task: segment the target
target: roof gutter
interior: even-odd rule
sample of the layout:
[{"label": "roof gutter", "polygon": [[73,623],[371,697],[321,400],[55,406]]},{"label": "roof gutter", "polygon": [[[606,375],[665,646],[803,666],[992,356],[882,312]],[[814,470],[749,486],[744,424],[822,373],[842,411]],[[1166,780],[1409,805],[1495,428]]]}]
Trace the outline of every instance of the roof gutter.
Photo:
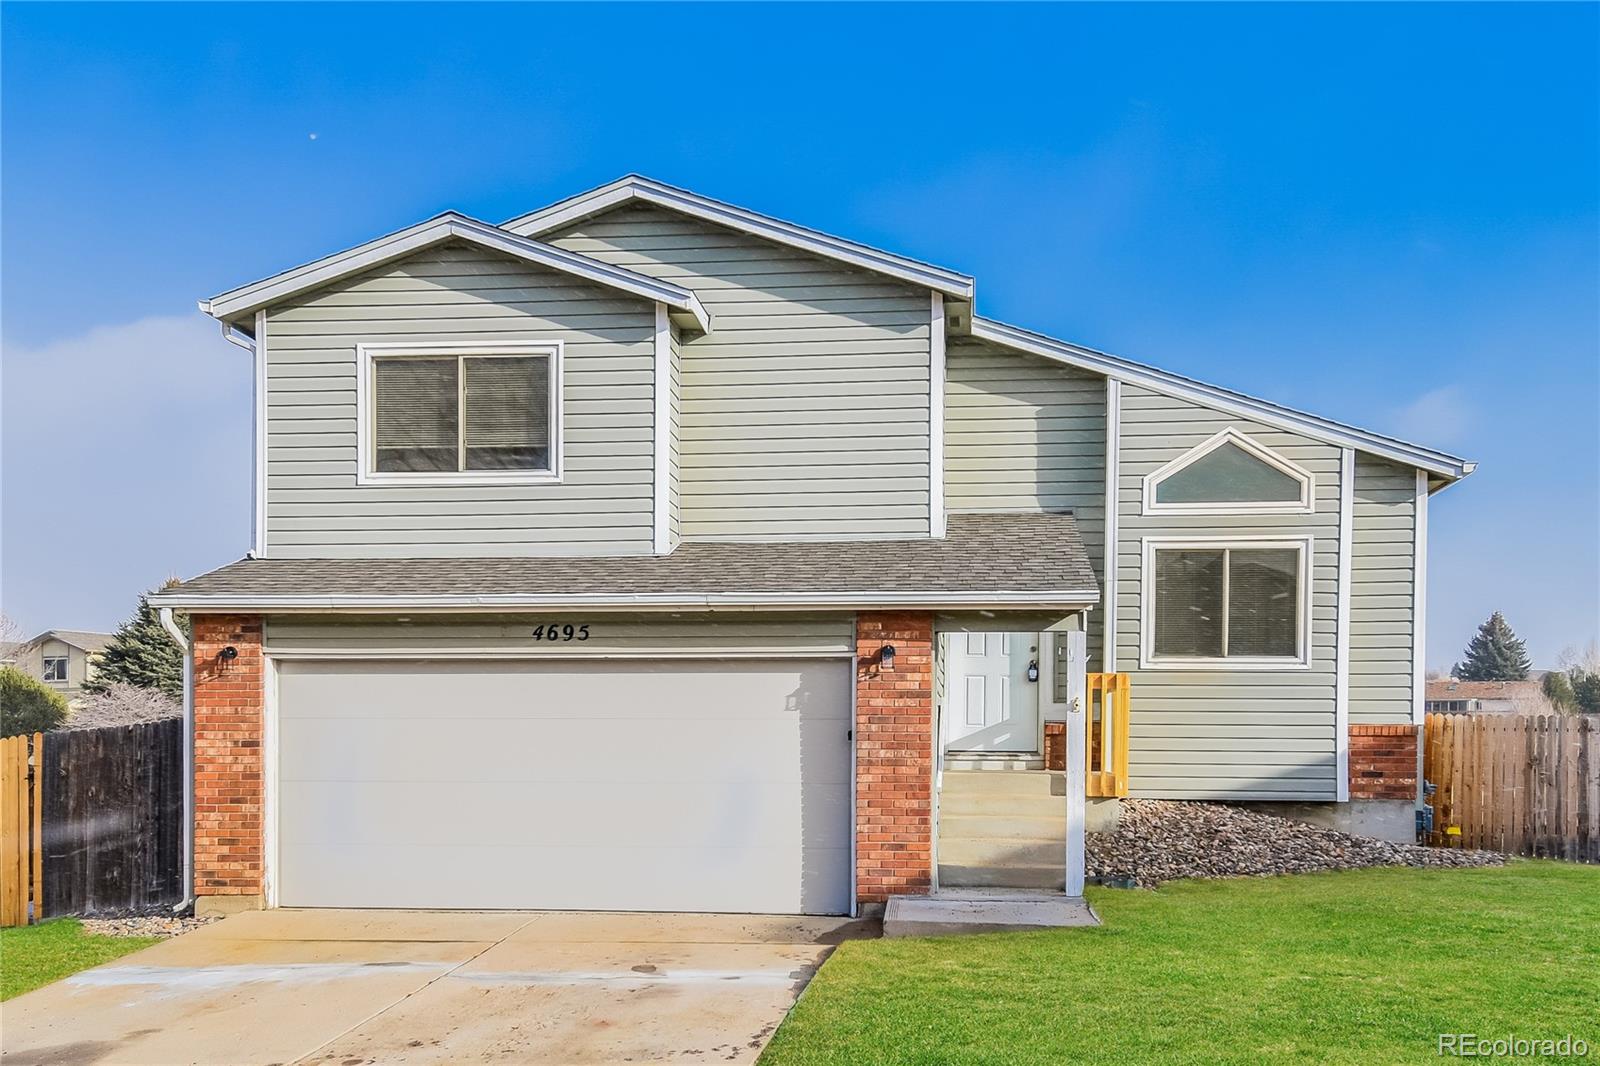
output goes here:
[{"label": "roof gutter", "polygon": [[174,620],[172,607],[159,607],[159,619],[162,626],[178,645],[183,654],[182,693],[183,725],[183,833],[182,860],[183,898],[173,909],[173,913],[183,913],[194,903],[193,884],[194,805],[194,732],[193,659],[189,640]]},{"label": "roof gutter", "polygon": [[407,610],[430,611],[514,611],[589,608],[664,610],[775,610],[858,609],[864,606],[1017,610],[1047,608],[1081,609],[1100,603],[1098,589],[973,592],[912,592],[856,591],[812,593],[755,592],[684,594],[607,594],[558,596],[517,594],[386,596],[363,594],[317,595],[183,594],[166,594],[151,598],[152,604],[211,612],[275,610],[316,611]]}]

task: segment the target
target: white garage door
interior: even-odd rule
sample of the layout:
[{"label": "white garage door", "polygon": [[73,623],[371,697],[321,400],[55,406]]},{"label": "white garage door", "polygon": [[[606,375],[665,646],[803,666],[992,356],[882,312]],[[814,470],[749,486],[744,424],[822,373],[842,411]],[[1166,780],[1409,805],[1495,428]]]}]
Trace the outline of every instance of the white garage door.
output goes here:
[{"label": "white garage door", "polygon": [[850,676],[845,660],[612,662],[291,661],[279,664],[276,901],[284,906],[666,910],[772,913],[843,913],[849,910]]}]

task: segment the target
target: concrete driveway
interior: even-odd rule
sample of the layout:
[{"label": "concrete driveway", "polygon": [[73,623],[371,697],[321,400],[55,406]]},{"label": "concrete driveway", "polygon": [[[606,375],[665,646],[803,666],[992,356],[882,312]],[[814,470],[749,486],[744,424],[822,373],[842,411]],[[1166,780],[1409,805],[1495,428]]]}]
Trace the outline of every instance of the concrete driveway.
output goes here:
[{"label": "concrete driveway", "polygon": [[842,919],[699,915],[281,910],[240,914],[9,1001],[0,1010],[4,1064],[322,1064],[499,1062],[753,1062],[815,970],[839,940],[876,932],[871,926]]}]

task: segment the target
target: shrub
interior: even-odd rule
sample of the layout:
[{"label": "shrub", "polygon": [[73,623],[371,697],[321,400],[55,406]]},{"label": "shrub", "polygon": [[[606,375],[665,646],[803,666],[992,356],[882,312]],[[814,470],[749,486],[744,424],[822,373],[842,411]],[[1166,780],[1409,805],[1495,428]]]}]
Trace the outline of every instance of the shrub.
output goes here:
[{"label": "shrub", "polygon": [[84,696],[66,724],[67,729],[82,729],[132,725],[182,716],[181,702],[172,698],[159,689],[142,687],[124,682],[111,682],[101,691]]},{"label": "shrub", "polygon": [[63,697],[40,681],[11,666],[0,667],[0,736],[6,737],[50,730],[60,725],[68,714],[68,705]]}]

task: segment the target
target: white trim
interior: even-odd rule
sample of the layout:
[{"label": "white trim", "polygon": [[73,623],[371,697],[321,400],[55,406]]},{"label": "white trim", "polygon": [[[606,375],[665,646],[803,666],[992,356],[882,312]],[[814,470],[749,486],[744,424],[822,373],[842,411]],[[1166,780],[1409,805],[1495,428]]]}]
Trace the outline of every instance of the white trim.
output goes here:
[{"label": "white trim", "polygon": [[666,305],[658,302],[655,307],[653,386],[653,550],[656,555],[664,555],[672,550],[670,531],[670,469],[671,428],[670,421],[671,327]]},{"label": "white trim", "polygon": [[254,432],[253,436],[254,466],[252,510],[252,556],[259,558],[267,555],[267,500],[268,432],[267,315],[264,309],[255,314],[255,339],[252,347],[253,369]]},{"label": "white trim", "polygon": [[1069,702],[1064,728],[1066,828],[1064,846],[1064,895],[1081,898],[1086,872],[1085,846],[1087,727],[1086,683],[1087,649],[1085,632],[1067,631],[1069,674]]},{"label": "white trim", "polygon": [[1013,326],[973,316],[972,335],[977,338],[1070,365],[1169,396],[1184,399],[1215,410],[1301,434],[1339,446],[1347,446],[1406,465],[1421,467],[1443,478],[1458,479],[1472,473],[1476,463],[1198,381],[1106,353],[1078,346]]},{"label": "white trim", "polygon": [[605,660],[769,660],[774,659],[835,660],[849,657],[852,653],[843,649],[798,651],[788,647],[769,647],[709,650],[690,648],[641,647],[622,649],[597,649],[591,652],[578,651],[560,644],[555,651],[531,646],[523,648],[430,648],[400,647],[384,649],[364,648],[266,648],[264,653],[281,660],[325,661],[330,660],[479,660],[582,661]]},{"label": "white trim", "polygon": [[1351,621],[1355,453],[1353,449],[1343,448],[1340,455],[1340,474],[1335,684],[1336,800],[1343,803],[1349,801],[1349,742]]},{"label": "white trim", "polygon": [[[849,808],[849,867],[850,917],[857,917],[859,910],[857,867],[857,807],[859,800],[858,764],[857,749],[858,742],[857,693],[859,682],[859,655],[853,652],[849,656],[851,666],[850,679],[850,726],[849,730],[850,752],[850,774],[851,790]],[[851,626],[854,630],[854,618]]]},{"label": "white trim", "polygon": [[264,609],[341,610],[375,609],[442,610],[555,609],[591,607],[644,608],[654,609],[715,608],[786,609],[824,607],[852,609],[900,606],[1079,610],[1099,602],[1098,589],[1044,590],[973,592],[892,592],[872,590],[806,593],[761,591],[712,593],[594,594],[375,595],[371,594],[288,595],[228,593],[222,594],[157,594],[148,598],[153,605],[214,612]]},{"label": "white trim", "polygon": [[1120,381],[1108,378],[1106,382],[1106,427],[1104,544],[1103,583],[1105,590],[1104,618],[1102,624],[1102,655],[1105,673],[1117,673],[1117,552],[1119,532],[1120,428]]},{"label": "white trim", "polygon": [[[1310,514],[1314,512],[1315,477],[1313,473],[1297,465],[1230,425],[1144,477],[1142,484],[1142,513],[1146,515],[1181,514],[1207,515]],[[1219,501],[1168,503],[1160,503],[1156,497],[1161,482],[1226,444],[1233,444],[1297,482],[1299,486],[1299,499],[1291,501],[1223,502]]]},{"label": "white trim", "polygon": [[1427,473],[1419,469],[1416,474],[1416,485],[1414,507],[1414,550],[1413,573],[1412,723],[1418,726],[1425,721],[1426,665],[1427,519],[1429,488]]},{"label": "white trim", "polygon": [[[456,341],[413,344],[401,343],[357,343],[356,348],[357,463],[356,480],[357,486],[394,486],[417,485],[468,487],[488,485],[536,485],[561,483],[564,475],[564,341],[557,340],[530,342]],[[548,415],[551,438],[549,470],[477,471],[382,473],[375,471],[371,428],[372,378],[374,357],[411,357],[450,356],[459,358],[541,356],[550,358],[550,390]],[[465,423],[462,418],[460,428],[464,433]],[[466,387],[463,375],[459,387]]]},{"label": "white trim", "polygon": [[930,483],[929,489],[930,535],[940,539],[946,535],[944,445],[945,441],[944,396],[946,365],[946,348],[943,295],[935,290],[931,295],[929,395]]},{"label": "white trim", "polygon": [[634,200],[658,206],[919,286],[931,288],[964,300],[974,299],[975,281],[970,276],[800,226],[637,175],[627,176],[502,223],[502,229],[521,235],[540,236]]},{"label": "white trim", "polygon": [[358,246],[229,291],[199,303],[201,310],[225,322],[302,293],[448,240],[462,239],[515,258],[638,296],[693,315],[702,330],[710,332],[710,318],[694,293],[680,286],[535,241],[454,212],[447,212]]},{"label": "white trim", "polygon": [[[1311,628],[1311,569],[1314,544],[1314,536],[1283,536],[1246,535],[1242,536],[1152,536],[1141,539],[1140,638],[1140,668],[1146,670],[1260,671],[1304,671],[1310,668]],[[1157,550],[1184,549],[1225,549],[1293,549],[1299,552],[1297,580],[1300,600],[1297,613],[1296,657],[1236,657],[1157,659],[1153,657],[1155,612],[1154,555]],[[1223,611],[1227,610],[1225,593]]]}]

